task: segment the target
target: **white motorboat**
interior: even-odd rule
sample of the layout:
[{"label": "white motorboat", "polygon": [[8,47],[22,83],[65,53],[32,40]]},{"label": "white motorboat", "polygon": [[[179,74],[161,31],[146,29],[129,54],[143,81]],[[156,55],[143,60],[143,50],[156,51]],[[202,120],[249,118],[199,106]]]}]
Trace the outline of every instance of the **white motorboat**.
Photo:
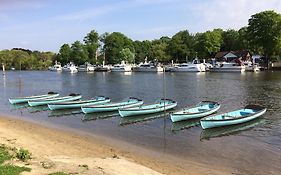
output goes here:
[{"label": "white motorboat", "polygon": [[78,71],[74,63],[72,62],[68,63],[67,65],[63,66],[62,70],[68,72],[73,73],[77,73]]},{"label": "white motorboat", "polygon": [[93,72],[95,70],[95,66],[87,62],[83,65],[80,65],[78,68],[79,73],[80,71],[83,72]]},{"label": "white motorboat", "polygon": [[61,64],[56,61],[55,63],[56,64],[50,67],[49,68],[50,71],[62,71],[62,67]]},{"label": "white motorboat", "polygon": [[246,68],[245,65],[240,64],[231,62],[218,62],[220,63],[216,63],[213,67],[209,68],[209,71],[212,72],[245,72]]},{"label": "white motorboat", "polygon": [[202,63],[201,63],[196,59],[191,63],[184,63],[176,65],[170,68],[170,71],[173,72],[205,72],[206,70],[206,66]]},{"label": "white motorboat", "polygon": [[128,64],[125,64],[124,60],[123,62],[122,60],[121,64],[117,64],[115,65],[111,68],[111,72],[131,72],[132,70],[132,66]]}]

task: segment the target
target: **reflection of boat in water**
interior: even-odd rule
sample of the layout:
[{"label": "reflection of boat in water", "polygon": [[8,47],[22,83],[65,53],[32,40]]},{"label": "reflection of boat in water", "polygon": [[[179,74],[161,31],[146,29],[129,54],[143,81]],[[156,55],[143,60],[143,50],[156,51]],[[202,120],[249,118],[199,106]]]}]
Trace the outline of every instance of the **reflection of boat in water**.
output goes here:
[{"label": "reflection of boat in water", "polygon": [[119,115],[117,111],[112,111],[114,112],[107,112],[93,113],[85,114],[82,119],[82,121],[88,121],[100,119],[104,119],[114,117],[120,116]]},{"label": "reflection of boat in water", "polygon": [[62,110],[53,110],[49,112],[48,117],[57,117],[71,115],[81,114],[82,113],[81,109],[64,109]]},{"label": "reflection of boat in water", "polygon": [[36,106],[34,107],[28,107],[28,111],[31,113],[35,113],[43,111],[45,111],[49,110],[47,106]]},{"label": "reflection of boat in water", "polygon": [[186,129],[196,126],[200,125],[200,119],[189,119],[191,120],[187,120],[173,123],[172,122],[171,131],[177,131]]},{"label": "reflection of boat in water", "polygon": [[217,137],[221,137],[224,136],[237,134],[241,132],[241,131],[245,131],[253,128],[254,127],[263,123],[265,123],[266,120],[259,118],[256,119],[245,123],[244,123],[236,125],[222,127],[218,128],[214,128],[208,129],[202,131],[200,136],[200,140],[213,138]]},{"label": "reflection of boat in water", "polygon": [[162,113],[152,114],[144,115],[136,116],[126,117],[122,117],[119,123],[119,125],[124,126],[122,125],[127,125],[137,123],[153,120],[155,119],[167,117],[170,114],[168,113],[160,112]]},{"label": "reflection of boat in water", "polygon": [[10,105],[12,110],[15,110],[29,107],[28,103],[21,103],[19,104],[12,104]]}]

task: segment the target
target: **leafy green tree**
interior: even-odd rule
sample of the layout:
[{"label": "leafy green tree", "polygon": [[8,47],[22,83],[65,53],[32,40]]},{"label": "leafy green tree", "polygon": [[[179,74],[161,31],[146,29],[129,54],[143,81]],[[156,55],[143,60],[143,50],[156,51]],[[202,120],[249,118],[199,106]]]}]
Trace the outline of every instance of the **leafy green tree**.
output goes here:
[{"label": "leafy green tree", "polygon": [[221,47],[221,51],[232,51],[241,49],[239,47],[240,38],[239,37],[239,32],[235,30],[231,29],[230,29],[226,31],[223,31],[222,35],[222,39],[223,41]]},{"label": "leafy green tree", "polygon": [[86,35],[86,37],[84,37],[84,40],[88,54],[88,62],[92,62],[93,63],[97,61],[96,59],[95,61],[96,57],[96,53],[99,46],[99,37],[98,33],[94,30],[91,31],[91,32]]},{"label": "leafy green tree", "polygon": [[134,58],[135,56],[133,52],[131,52],[129,48],[124,48],[126,49],[122,49],[120,52],[120,55],[122,59],[123,60],[127,62],[128,63],[134,63]]},{"label": "leafy green tree", "polygon": [[255,46],[256,49],[259,48],[265,56],[270,58],[273,55],[281,49],[280,44],[281,46],[281,16],[280,14],[270,10],[271,11],[265,11],[252,15],[249,21],[247,29],[248,38],[249,38],[251,44]]},{"label": "leafy green tree", "polygon": [[212,31],[208,31],[204,33],[198,33],[196,37],[197,41],[196,45],[196,49],[200,58],[206,58],[211,56],[215,56],[213,55],[220,50],[222,42],[222,30],[220,29],[215,29]]},{"label": "leafy green tree", "polygon": [[60,48],[58,56],[58,61],[62,63],[61,64],[65,65],[66,64],[69,62],[70,62],[71,56],[72,51],[70,46],[67,44],[63,44]]},{"label": "leafy green tree", "polygon": [[84,46],[80,41],[75,41],[71,46],[71,51],[72,49],[71,56],[71,61],[72,61],[76,64],[78,65],[83,64],[88,60],[87,53],[88,55],[87,50]]},{"label": "leafy green tree", "polygon": [[149,61],[150,60],[154,59],[152,57],[152,42],[148,40],[144,40],[146,41],[134,41],[135,57],[135,63],[145,62],[144,61],[146,57]]},{"label": "leafy green tree", "polygon": [[167,50],[168,48],[168,53],[171,55],[172,59],[177,60],[181,62],[185,62],[187,57],[188,58],[195,57],[194,42],[194,38],[192,35],[191,36],[187,30],[183,30],[185,31],[181,31],[175,34],[170,41]]},{"label": "leafy green tree", "polygon": [[130,49],[130,51],[134,53],[134,48],[133,41],[123,34],[119,32],[113,32],[105,37],[104,41],[104,45],[105,59],[107,63],[114,64],[120,63],[122,60],[120,53],[122,50],[122,49],[126,48]]},{"label": "leafy green tree", "polygon": [[152,41],[152,56],[153,60],[151,61],[158,62],[168,63],[170,60],[170,55],[167,54],[167,50],[168,44],[170,41],[171,40],[167,40],[166,36],[164,39],[163,37],[158,40],[156,40]]}]

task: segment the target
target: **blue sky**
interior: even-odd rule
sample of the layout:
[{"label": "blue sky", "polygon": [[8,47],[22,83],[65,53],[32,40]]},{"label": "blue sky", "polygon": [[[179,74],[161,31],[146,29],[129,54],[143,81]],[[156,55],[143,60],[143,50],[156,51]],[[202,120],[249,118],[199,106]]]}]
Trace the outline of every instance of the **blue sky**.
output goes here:
[{"label": "blue sky", "polygon": [[0,0],[0,50],[5,49],[10,49],[14,47],[21,47],[33,50],[48,51],[52,51],[57,52],[62,44],[67,43],[71,43],[77,40],[82,41],[84,36],[93,29],[97,30],[99,33],[119,31],[123,33],[134,40],[156,39],[162,36],[172,36],[180,30],[188,30],[193,33],[202,32],[216,28],[229,29],[231,28],[236,29],[246,26],[251,15],[264,10],[274,10],[281,14],[281,0],[180,0],[124,0],[120,1],[116,0]]}]

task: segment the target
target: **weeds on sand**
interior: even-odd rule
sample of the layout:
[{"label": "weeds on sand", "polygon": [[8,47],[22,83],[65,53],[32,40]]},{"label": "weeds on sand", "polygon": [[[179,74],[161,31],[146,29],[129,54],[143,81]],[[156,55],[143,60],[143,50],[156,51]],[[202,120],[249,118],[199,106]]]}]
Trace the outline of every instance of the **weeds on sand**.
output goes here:
[{"label": "weeds on sand", "polygon": [[17,154],[17,158],[23,161],[25,161],[29,159],[31,159],[31,153],[29,153],[29,151],[22,148],[21,147]]},{"label": "weeds on sand", "polygon": [[68,173],[60,172],[57,172],[48,174],[49,175],[68,175]]},{"label": "weeds on sand", "polygon": [[2,144],[0,146],[0,175],[17,175],[24,171],[31,171],[31,169],[26,167],[21,167],[9,164],[2,164],[6,161],[11,159],[12,157],[12,156],[9,152],[9,148]]}]

